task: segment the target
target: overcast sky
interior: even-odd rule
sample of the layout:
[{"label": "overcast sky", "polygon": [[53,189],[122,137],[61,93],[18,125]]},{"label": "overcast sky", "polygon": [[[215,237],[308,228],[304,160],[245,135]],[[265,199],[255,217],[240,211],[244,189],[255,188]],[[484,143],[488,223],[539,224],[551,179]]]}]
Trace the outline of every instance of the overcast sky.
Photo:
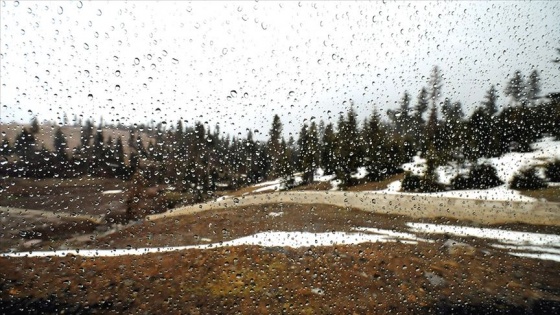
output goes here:
[{"label": "overcast sky", "polygon": [[[285,126],[285,135],[297,132],[302,121],[314,117],[335,122],[339,112],[346,111],[352,101],[362,120],[376,106],[381,112],[394,108],[405,90],[410,92],[414,101],[421,87],[426,86],[432,65],[439,65],[443,75],[443,96],[463,102],[467,112],[479,104],[490,84],[496,84],[501,93],[509,76],[518,69],[527,75],[534,69],[541,71],[543,93],[560,91],[560,68],[551,62],[560,46],[560,3],[555,1],[531,2],[454,2],[450,3],[414,2],[247,2],[154,2],[148,1],[114,2],[89,1],[56,2],[4,1],[1,5],[1,122],[29,121],[33,114],[42,119],[56,119],[64,112],[98,120],[101,115],[107,123],[117,119],[125,123],[163,121],[174,124],[179,118],[191,125],[195,120],[206,121],[213,127],[218,122],[223,132],[245,135],[247,129],[258,130],[257,137],[261,139],[267,136],[273,114],[279,113]],[[508,100],[503,96],[500,100],[504,105]]]}]

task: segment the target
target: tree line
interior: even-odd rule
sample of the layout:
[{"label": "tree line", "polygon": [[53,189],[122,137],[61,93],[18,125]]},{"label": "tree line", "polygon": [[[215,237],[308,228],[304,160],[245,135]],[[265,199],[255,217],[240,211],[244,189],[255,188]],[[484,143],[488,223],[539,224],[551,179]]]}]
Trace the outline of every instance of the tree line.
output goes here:
[{"label": "tree line", "polygon": [[[90,119],[83,122],[74,117],[74,128],[80,128],[79,145],[69,150],[66,136],[59,125],[55,127],[52,150],[39,146],[36,138],[41,129],[35,117],[30,127],[22,128],[12,143],[4,135],[0,148],[3,159],[0,169],[0,175],[24,177],[74,177],[86,175],[129,179],[135,174],[154,184],[159,183],[172,185],[181,191],[191,191],[201,199],[221,186],[236,188],[269,179],[282,177],[287,187],[294,183],[294,173],[301,172],[303,181],[307,183],[313,182],[316,170],[322,168],[325,174],[335,174],[342,188],[355,184],[351,175],[360,166],[367,168],[369,180],[376,181],[401,171],[401,165],[410,161],[417,154],[427,159],[429,177],[438,166],[451,161],[475,161],[479,158],[499,156],[509,151],[528,152],[533,141],[546,134],[560,138],[560,103],[559,94],[541,95],[539,72],[535,69],[527,76],[517,70],[508,80],[504,91],[511,101],[500,106],[496,86],[490,86],[479,106],[467,117],[461,102],[444,96],[441,70],[436,66],[432,70],[428,84],[414,96],[405,90],[397,108],[386,112],[388,119],[383,119],[379,109],[373,108],[367,118],[360,122],[353,106],[340,114],[336,123],[327,123],[312,119],[303,121],[297,139],[283,137],[281,117],[275,114],[266,141],[256,141],[250,128],[244,136],[229,136],[220,132],[219,125],[211,129],[207,123],[197,122],[186,127],[181,120],[169,128],[161,123],[150,127],[143,125],[106,127],[101,122],[97,127]],[[128,139],[105,137],[105,132],[116,129],[128,131]]]}]

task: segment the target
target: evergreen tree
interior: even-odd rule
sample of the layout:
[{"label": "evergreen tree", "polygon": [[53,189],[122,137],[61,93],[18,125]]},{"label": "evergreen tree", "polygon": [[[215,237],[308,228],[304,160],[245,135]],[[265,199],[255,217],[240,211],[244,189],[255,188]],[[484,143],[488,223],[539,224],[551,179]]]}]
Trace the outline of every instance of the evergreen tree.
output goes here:
[{"label": "evergreen tree", "polygon": [[483,106],[487,113],[492,116],[496,114],[498,110],[497,100],[498,96],[497,97],[497,92],[494,85],[492,85],[490,89],[486,92],[485,99],[482,103]]},{"label": "evergreen tree", "polygon": [[438,150],[439,140],[438,135],[439,124],[438,120],[437,109],[434,102],[431,107],[428,119],[426,126],[426,151],[423,153],[428,161],[436,163],[435,161],[437,160],[440,152]]},{"label": "evergreen tree", "polygon": [[269,160],[270,170],[267,176],[274,178],[279,176],[281,172],[279,162],[284,153],[282,150],[281,142],[282,138],[282,124],[280,118],[277,114],[274,116],[272,126],[269,132],[269,139],[267,145],[267,153]]},{"label": "evergreen tree", "polygon": [[68,157],[66,153],[66,151],[68,147],[65,135],[63,133],[60,127],[57,127],[54,134],[54,138],[53,142],[56,159],[57,159],[58,163],[64,164],[68,161]]},{"label": "evergreen tree", "polygon": [[414,113],[413,120],[412,128],[413,144],[414,151],[425,151],[426,145],[425,132],[426,122],[424,116],[427,111],[429,106],[428,91],[423,87],[419,93],[417,98],[417,102]]},{"label": "evergreen tree", "polygon": [[304,123],[301,129],[300,134],[298,141],[299,155],[300,166],[303,173],[303,181],[306,183],[312,183],[314,179],[314,175],[318,162],[318,138],[317,127],[314,121],[310,126]]},{"label": "evergreen tree", "polygon": [[511,97],[516,105],[527,105],[527,97],[525,93],[526,89],[524,80],[520,70],[519,70],[514,73],[513,77],[509,80],[504,91],[507,96]]},{"label": "evergreen tree", "polygon": [[389,110],[388,113],[389,118],[394,122],[396,133],[403,137],[410,136],[413,131],[412,129],[413,119],[411,115],[410,104],[410,98],[409,93],[405,91],[400,103],[400,108],[397,110]]},{"label": "evergreen tree", "polygon": [[288,189],[294,187],[294,171],[293,166],[290,160],[290,155],[293,154],[287,145],[284,139],[282,137],[280,144],[280,149],[281,155],[278,161],[279,169],[279,175],[282,179],[284,189]]},{"label": "evergreen tree", "polygon": [[40,131],[40,129],[39,122],[37,116],[34,116],[31,121],[31,127],[30,132],[35,135],[36,133],[37,135]]},{"label": "evergreen tree", "polygon": [[337,143],[336,142],[336,133],[335,135],[333,124],[329,123],[325,128],[324,134],[322,138],[321,159],[321,165],[323,169],[325,175],[329,175],[334,173],[336,165],[335,152]]},{"label": "evergreen tree", "polygon": [[441,76],[442,76],[440,70],[438,66],[433,66],[432,71],[430,79],[430,98],[432,102],[432,107],[436,107],[437,105],[437,100],[439,99],[441,92],[442,87]]},{"label": "evergreen tree", "polygon": [[13,150],[8,139],[4,136],[0,145],[0,155],[5,156],[10,156],[13,152]]},{"label": "evergreen tree", "polygon": [[533,70],[530,75],[527,84],[526,89],[526,93],[529,104],[530,103],[534,105],[536,102],[539,96],[541,91],[540,80],[539,74],[537,70]]},{"label": "evergreen tree", "polygon": [[385,134],[377,110],[374,110],[369,118],[365,122],[364,127],[362,130],[363,134],[366,166],[370,180],[376,181],[382,179],[387,173],[388,162],[385,147],[385,141],[386,143]]},{"label": "evergreen tree", "polygon": [[36,140],[33,133],[29,132],[26,128],[23,128],[21,132],[17,135],[14,144],[14,152],[19,156],[20,160],[29,160],[33,159],[33,157],[36,145]]},{"label": "evergreen tree", "polygon": [[130,177],[131,176],[131,172],[130,171],[127,167],[125,161],[124,146],[122,140],[123,139],[119,136],[116,141],[114,151],[114,159],[117,165],[118,165],[116,169],[116,176],[122,179],[126,179]]},{"label": "evergreen tree", "polygon": [[439,140],[438,151],[441,151],[440,156],[444,159],[441,161],[448,161],[459,158],[462,154],[463,141],[461,132],[462,132],[464,112],[463,114],[461,103],[457,102],[452,103],[447,97],[442,105],[442,113],[443,119],[439,131]]},{"label": "evergreen tree", "polygon": [[346,118],[341,114],[339,118],[338,125],[337,139],[336,162],[335,174],[340,182],[339,187],[343,189],[351,184],[351,173],[356,170],[360,162],[358,153],[359,143],[356,114],[352,106],[347,113]]}]

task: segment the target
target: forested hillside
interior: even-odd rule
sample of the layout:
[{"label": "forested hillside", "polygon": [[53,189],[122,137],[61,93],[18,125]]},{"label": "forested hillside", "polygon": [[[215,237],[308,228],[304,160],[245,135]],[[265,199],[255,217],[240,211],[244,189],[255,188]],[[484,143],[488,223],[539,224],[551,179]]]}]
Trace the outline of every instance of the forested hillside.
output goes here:
[{"label": "forested hillside", "polygon": [[[410,173],[405,179],[414,191],[436,191],[442,189],[437,183],[434,169],[451,161],[462,163],[469,161],[475,163],[480,157],[496,157],[508,152],[526,152],[531,150],[530,144],[544,135],[560,138],[560,94],[541,95],[539,72],[535,70],[527,75],[517,71],[505,82],[499,82],[489,87],[485,97],[471,115],[466,115],[464,105],[458,100],[450,98],[441,82],[442,75],[438,67],[434,67],[427,86],[419,91],[404,91],[398,109],[380,113],[381,108],[372,108],[369,117],[359,118],[353,105],[347,106],[341,111],[336,124],[304,118],[297,138],[284,136],[282,118],[275,115],[266,141],[255,140],[249,125],[245,135],[228,135],[221,132],[218,126],[212,127],[207,121],[186,125],[180,120],[172,126],[163,122],[152,126],[143,125],[125,126],[87,120],[82,122],[75,117],[70,123],[66,117],[62,123],[39,123],[38,116],[27,126],[3,125],[2,135],[0,175],[5,176],[42,178],[47,177],[77,177],[86,175],[130,179],[136,174],[150,184],[168,184],[180,191],[194,192],[202,201],[205,195],[222,187],[236,188],[276,177],[284,177],[288,188],[296,172],[301,172],[304,183],[313,182],[315,172],[319,167],[327,174],[336,174],[342,189],[354,184],[351,174],[359,167],[365,167],[370,181],[377,181],[404,170],[400,167],[417,155],[426,159],[428,168],[424,175],[415,179]],[[509,99],[498,99],[497,86],[505,86],[504,92]],[[458,187],[469,188],[464,182]]]}]

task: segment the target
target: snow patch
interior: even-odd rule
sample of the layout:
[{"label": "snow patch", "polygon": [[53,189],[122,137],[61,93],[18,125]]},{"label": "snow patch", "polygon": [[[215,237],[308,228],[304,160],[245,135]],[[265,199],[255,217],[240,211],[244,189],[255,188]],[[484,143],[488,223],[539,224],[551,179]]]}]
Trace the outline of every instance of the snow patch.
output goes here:
[{"label": "snow patch", "polygon": [[522,257],[533,258],[557,261],[560,261],[560,235],[546,234],[527,232],[500,230],[502,229],[481,228],[447,225],[419,223],[406,223],[416,233],[447,234],[463,237],[472,237],[496,240],[502,244],[491,244],[491,247],[507,249],[509,254]]},{"label": "snow patch", "polygon": [[368,174],[366,167],[358,167],[358,168],[356,173],[351,175],[352,178],[361,179],[365,178]]},{"label": "snow patch", "polygon": [[123,192],[123,190],[106,190],[108,191],[103,191],[102,194],[118,194]]},{"label": "snow patch", "polygon": [[[161,253],[192,249],[210,249],[222,247],[250,245],[268,247],[290,247],[295,248],[317,246],[352,245],[370,242],[393,242],[401,239],[391,231],[375,230],[380,234],[336,232],[317,233],[305,232],[264,232],[236,239],[226,242],[198,245],[167,247],[135,248],[103,250],[99,249],[77,250],[35,251],[16,252],[2,253],[0,257],[52,257],[50,256],[62,257],[70,255],[89,257],[111,257],[129,255],[139,255],[153,253]],[[416,244],[409,235],[403,242]]]}]

